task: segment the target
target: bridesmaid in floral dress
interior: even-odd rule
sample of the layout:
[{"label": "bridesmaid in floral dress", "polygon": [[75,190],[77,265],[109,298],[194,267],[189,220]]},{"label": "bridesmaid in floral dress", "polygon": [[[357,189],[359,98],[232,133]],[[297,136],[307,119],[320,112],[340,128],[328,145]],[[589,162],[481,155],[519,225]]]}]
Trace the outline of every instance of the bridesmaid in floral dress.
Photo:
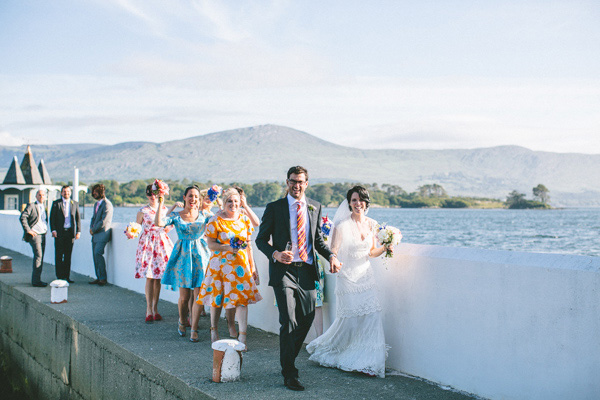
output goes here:
[{"label": "bridesmaid in floral dress", "polygon": [[[136,222],[142,226],[142,231],[139,237],[138,247],[136,253],[135,279],[146,278],[145,292],[147,309],[145,323],[163,320],[157,310],[157,306],[161,288],[161,280],[170,255],[173,248],[173,243],[166,233],[172,228],[162,228],[154,225],[155,216],[158,205],[158,199],[152,190],[152,185],[148,185],[146,189],[146,195],[148,199],[148,204],[140,209],[137,215]],[[175,206],[166,211],[166,207],[162,206],[164,212],[170,213]]]},{"label": "bridesmaid in floral dress", "polygon": [[[163,284],[179,287],[180,296],[178,303],[179,316],[178,327],[179,336],[185,336],[186,332],[185,322],[189,312],[188,303],[193,290],[195,299],[203,280],[205,268],[210,256],[209,250],[204,237],[206,222],[214,215],[209,211],[212,203],[208,197],[201,197],[200,190],[197,186],[189,186],[184,193],[183,211],[177,213],[173,213],[163,220],[162,209],[157,212],[155,218],[155,225],[164,226],[174,225],[178,235],[178,240],[175,245],[170,257],[162,279]],[[191,311],[192,330],[190,338],[191,342],[198,342],[198,324],[200,309],[200,305],[194,305]],[[160,205],[163,201],[162,196],[159,200]]]},{"label": "bridesmaid in floral dress", "polygon": [[247,250],[233,245],[232,240],[237,238],[250,246],[251,236],[253,229],[250,219],[241,212],[241,202],[239,193],[235,188],[229,188],[223,194],[223,210],[217,215],[211,219],[206,228],[206,235],[209,247],[212,253],[207,269],[206,276],[202,285],[197,302],[211,307],[211,342],[218,340],[217,327],[222,308],[236,312],[240,330],[237,338],[242,343],[246,344],[248,305],[258,302],[262,299],[257,287],[250,264]]}]

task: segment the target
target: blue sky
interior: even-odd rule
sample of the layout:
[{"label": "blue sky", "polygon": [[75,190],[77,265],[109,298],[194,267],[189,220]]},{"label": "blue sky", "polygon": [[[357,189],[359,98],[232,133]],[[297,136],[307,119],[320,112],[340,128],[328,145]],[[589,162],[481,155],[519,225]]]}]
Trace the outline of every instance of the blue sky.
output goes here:
[{"label": "blue sky", "polygon": [[543,151],[600,153],[600,3],[593,1],[238,1],[67,0],[46,1],[5,0],[0,3],[0,144],[148,141],[160,142],[235,128],[271,123],[289,126],[336,143],[365,148],[470,148],[514,144]]}]

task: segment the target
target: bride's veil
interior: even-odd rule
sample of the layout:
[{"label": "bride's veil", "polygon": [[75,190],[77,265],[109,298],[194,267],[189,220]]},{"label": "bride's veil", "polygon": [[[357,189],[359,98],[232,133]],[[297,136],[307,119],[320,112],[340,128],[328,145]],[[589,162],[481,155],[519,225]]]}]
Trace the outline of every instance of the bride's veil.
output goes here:
[{"label": "bride's veil", "polygon": [[339,206],[333,218],[333,223],[334,227],[340,223],[342,221],[350,217],[351,216],[351,212],[349,208],[348,202],[345,198],[342,203]]},{"label": "bride's veil", "polygon": [[333,226],[331,238],[331,248],[333,252],[337,254],[338,258],[345,256],[340,254],[342,237],[342,232],[340,224],[351,216],[351,212],[348,205],[348,202],[345,198],[338,208],[333,218]]}]

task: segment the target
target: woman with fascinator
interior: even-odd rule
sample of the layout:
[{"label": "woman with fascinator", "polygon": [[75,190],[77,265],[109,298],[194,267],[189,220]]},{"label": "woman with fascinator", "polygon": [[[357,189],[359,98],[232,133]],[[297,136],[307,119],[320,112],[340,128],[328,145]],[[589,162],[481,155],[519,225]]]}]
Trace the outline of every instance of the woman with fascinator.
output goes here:
[{"label": "woman with fascinator", "polygon": [[375,280],[369,259],[380,256],[388,250],[393,251],[393,246],[379,246],[376,237],[377,222],[366,215],[370,202],[369,192],[363,186],[355,186],[347,192],[347,198],[340,206],[334,217],[331,248],[345,267],[337,274],[337,283],[335,292],[337,299],[337,312],[336,319],[325,333],[314,340],[306,348],[311,355],[309,359],[328,367],[333,367],[348,371],[357,371],[372,376],[385,377],[385,365],[388,347],[385,343],[382,320],[382,307],[377,297]]}]

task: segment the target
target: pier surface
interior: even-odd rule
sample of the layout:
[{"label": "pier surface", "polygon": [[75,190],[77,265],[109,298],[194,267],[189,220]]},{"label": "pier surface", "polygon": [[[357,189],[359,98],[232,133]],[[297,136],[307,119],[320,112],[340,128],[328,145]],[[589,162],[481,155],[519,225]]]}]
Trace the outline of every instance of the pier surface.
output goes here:
[{"label": "pier surface", "polygon": [[[145,300],[143,295],[112,285],[102,287],[86,284],[91,278],[73,273],[74,283],[69,287],[67,304],[50,304],[50,288],[34,288],[30,284],[32,258],[1,247],[0,255],[12,256],[13,273],[0,275],[0,350],[12,360],[13,367],[21,369],[28,377],[29,391],[39,398],[104,399],[274,399],[421,399],[472,399],[477,397],[442,388],[434,384],[390,371],[383,379],[322,367],[308,360],[308,353],[303,349],[297,360],[301,381],[306,387],[305,392],[292,392],[284,387],[279,365],[278,336],[252,327],[248,331],[248,351],[243,357],[242,380],[230,383],[214,383],[210,380],[212,372],[212,352],[209,336],[209,317],[200,319],[200,343],[189,342],[189,327],[185,338],[176,333],[178,315],[176,304],[160,301],[159,311],[164,321],[145,324]],[[42,279],[47,282],[54,280],[54,265],[45,264]],[[219,327],[220,338],[228,338],[226,323],[223,319]]]}]

